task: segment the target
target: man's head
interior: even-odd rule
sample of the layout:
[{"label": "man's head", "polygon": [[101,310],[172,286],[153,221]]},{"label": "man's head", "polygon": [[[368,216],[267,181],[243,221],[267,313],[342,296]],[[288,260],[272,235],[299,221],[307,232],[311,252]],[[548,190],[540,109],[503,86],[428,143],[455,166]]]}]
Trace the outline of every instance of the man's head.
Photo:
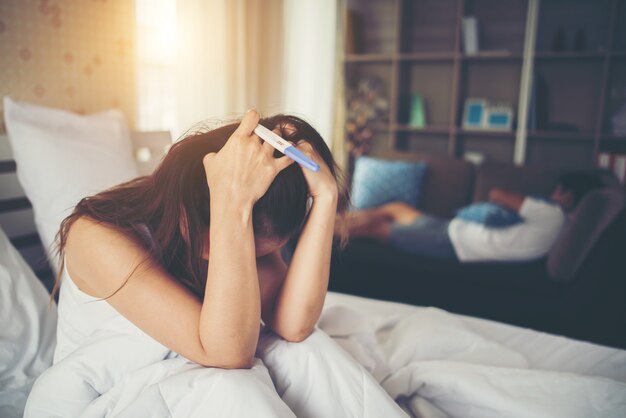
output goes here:
[{"label": "man's head", "polygon": [[580,171],[566,173],[558,179],[551,195],[551,199],[560,205],[564,210],[568,211],[573,210],[583,197],[592,190],[601,188],[603,184],[599,177],[588,172]]}]

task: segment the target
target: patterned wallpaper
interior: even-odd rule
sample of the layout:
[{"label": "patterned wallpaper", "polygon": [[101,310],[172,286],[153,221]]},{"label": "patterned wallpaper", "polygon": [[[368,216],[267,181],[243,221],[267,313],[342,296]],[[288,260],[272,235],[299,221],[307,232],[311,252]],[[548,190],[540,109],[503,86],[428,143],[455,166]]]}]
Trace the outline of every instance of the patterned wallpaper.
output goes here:
[{"label": "patterned wallpaper", "polygon": [[[15,99],[61,108],[83,114],[96,112],[114,107],[119,108],[123,111],[131,128],[135,126],[135,39],[134,0],[0,0],[0,98],[7,94]],[[0,132],[5,133],[4,118],[1,118]]]}]

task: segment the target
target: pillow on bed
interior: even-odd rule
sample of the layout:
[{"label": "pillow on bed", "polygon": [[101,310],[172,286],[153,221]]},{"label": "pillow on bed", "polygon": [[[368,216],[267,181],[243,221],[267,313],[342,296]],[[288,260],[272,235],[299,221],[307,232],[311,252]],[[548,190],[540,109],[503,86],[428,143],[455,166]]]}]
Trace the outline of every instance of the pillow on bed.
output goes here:
[{"label": "pillow on bed", "polygon": [[59,260],[52,259],[52,245],[62,220],[69,215],[80,199],[138,176],[138,170],[133,158],[130,134],[121,111],[114,110],[87,116],[78,115],[67,111],[17,102],[6,96],[4,100],[5,119],[9,140],[17,166],[17,177],[33,207],[36,227],[50,260],[53,269],[57,274]]},{"label": "pillow on bed", "polygon": [[479,223],[489,228],[503,228],[518,224],[523,222],[523,218],[521,218],[517,212],[503,206],[489,202],[482,202],[470,205],[460,209],[457,212],[456,217],[467,221]]},{"label": "pillow on bed", "polygon": [[49,294],[18,251],[12,245],[4,231],[0,228],[0,325],[0,388],[0,417],[21,417],[28,394],[35,379],[45,370],[51,366],[56,342],[57,309],[55,304],[49,305]]},{"label": "pillow on bed", "polygon": [[357,159],[354,170],[352,186],[352,203],[353,209],[363,209],[375,207],[394,201],[402,201],[416,208],[419,201],[422,184],[426,174],[427,164],[420,162],[396,161],[363,156]]}]

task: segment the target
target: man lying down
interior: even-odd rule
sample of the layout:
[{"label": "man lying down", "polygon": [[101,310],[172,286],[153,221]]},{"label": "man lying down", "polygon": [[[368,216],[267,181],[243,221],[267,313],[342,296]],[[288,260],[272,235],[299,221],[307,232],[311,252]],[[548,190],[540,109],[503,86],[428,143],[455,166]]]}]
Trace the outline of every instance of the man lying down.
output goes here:
[{"label": "man lying down", "polygon": [[[140,177],[81,200],[62,224],[56,237],[58,257],[62,262],[53,293],[59,289],[57,343],[52,367],[38,377],[25,407],[25,417],[120,416],[177,416],[313,417],[326,416],[383,417],[406,416],[396,403],[360,365],[317,327],[328,285],[330,259],[336,215],[344,213],[348,200],[332,155],[319,134],[300,118],[282,115],[261,119],[257,111],[248,111],[241,121],[208,132],[192,134],[175,143],[152,175]],[[259,138],[254,131],[258,123],[276,132],[321,167],[317,172],[301,167]],[[289,266],[285,265],[278,251],[295,233],[300,237]]]},{"label": "man lying down", "polygon": [[489,193],[488,202],[478,203],[459,210],[453,219],[443,219],[423,212],[403,202],[393,202],[374,208],[349,212],[340,228],[347,227],[350,237],[368,237],[387,243],[403,251],[442,260],[457,260],[461,262],[496,261],[520,261],[536,259],[546,255],[554,244],[565,222],[566,214],[571,212],[587,193],[602,186],[601,180],[595,175],[582,171],[576,171],[564,175],[558,179],[548,199],[534,196],[528,196],[495,187]]}]

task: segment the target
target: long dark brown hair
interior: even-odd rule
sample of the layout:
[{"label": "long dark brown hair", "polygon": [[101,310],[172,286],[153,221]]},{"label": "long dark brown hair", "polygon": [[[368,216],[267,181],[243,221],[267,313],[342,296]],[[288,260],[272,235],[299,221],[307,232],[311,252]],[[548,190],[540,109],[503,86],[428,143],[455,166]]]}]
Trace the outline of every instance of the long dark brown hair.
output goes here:
[{"label": "long dark brown hair", "polygon": [[[206,154],[220,150],[240,123],[236,122],[205,132],[193,133],[174,143],[151,175],[139,177],[80,200],[70,215],[63,220],[55,238],[57,256],[61,263],[52,292],[51,299],[59,288],[64,264],[65,247],[68,233],[73,223],[83,215],[94,221],[112,226],[139,242],[150,255],[127,276],[126,282],[139,266],[149,259],[155,260],[173,277],[202,299],[204,293],[208,263],[201,257],[204,241],[204,234],[210,224],[210,193],[202,160]],[[290,238],[299,231],[306,221],[307,211],[308,185],[298,164],[292,164],[278,174],[266,193],[253,206],[253,224],[255,237]],[[337,212],[340,216],[347,210],[349,199],[342,175],[326,143],[314,128],[298,117],[283,114],[261,119],[260,123],[270,129],[279,127],[284,138],[294,143],[300,140],[305,140],[310,143],[327,165],[338,183],[339,193]],[[146,238],[146,226],[152,238]],[[277,150],[275,157],[282,156]],[[346,242],[343,234],[342,245]]]}]

